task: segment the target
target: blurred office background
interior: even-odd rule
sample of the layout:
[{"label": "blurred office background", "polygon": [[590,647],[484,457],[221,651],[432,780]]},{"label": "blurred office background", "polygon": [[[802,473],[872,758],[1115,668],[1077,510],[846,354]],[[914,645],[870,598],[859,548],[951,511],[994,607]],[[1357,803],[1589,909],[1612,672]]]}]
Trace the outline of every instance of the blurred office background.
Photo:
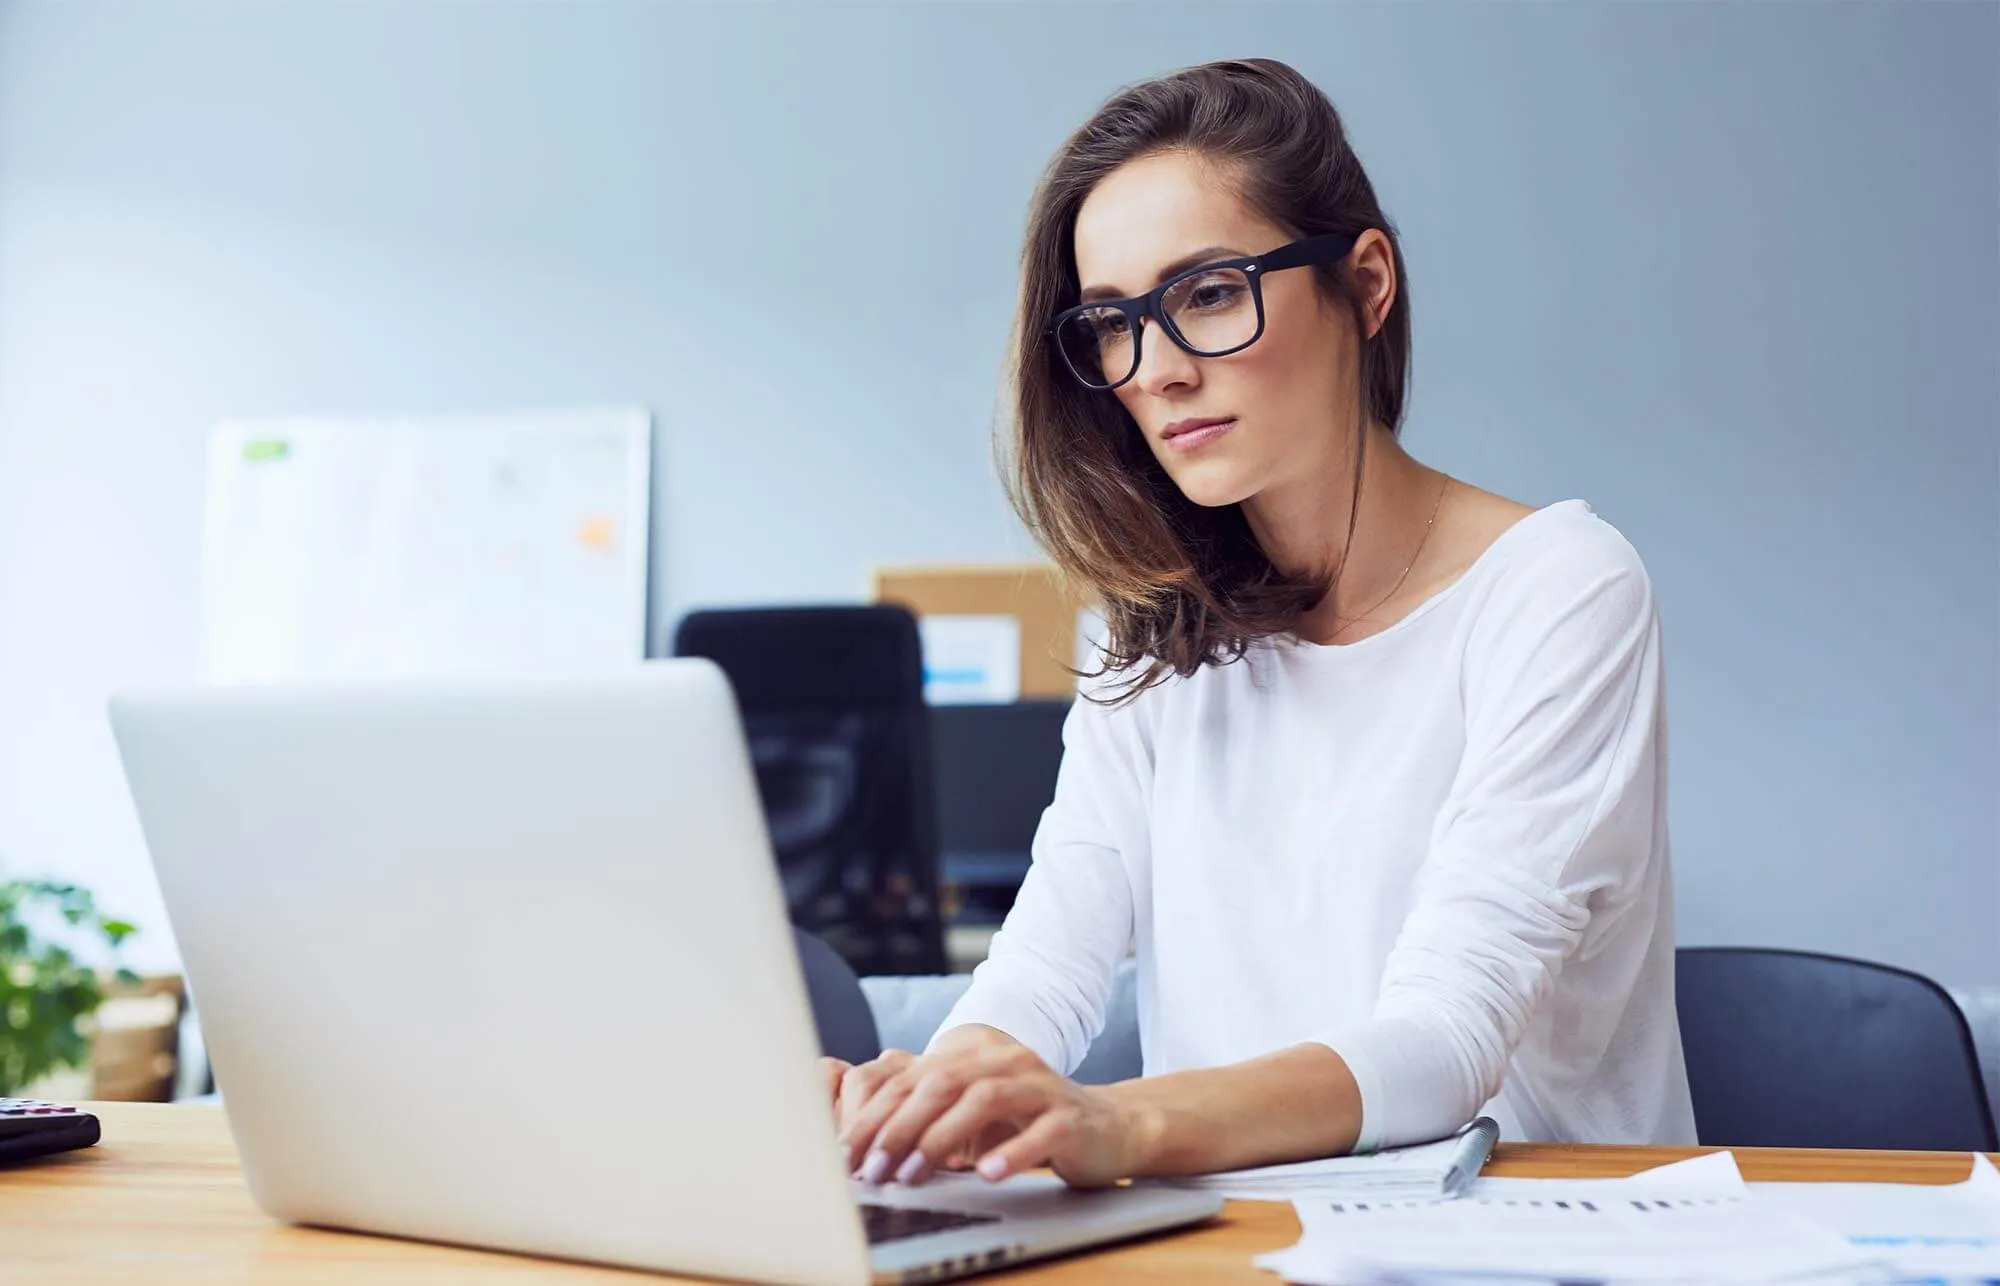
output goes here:
[{"label": "blurred office background", "polygon": [[1535,504],[1586,496],[1642,550],[1666,614],[1680,940],[1813,948],[1899,964],[1961,987],[2000,983],[2000,54],[2000,9],[1984,4],[710,4],[0,0],[0,863],[80,879],[142,926],[134,961],[169,970],[175,958],[101,709],[116,686],[190,680],[199,672],[203,441],[214,422],[232,416],[456,412],[625,402],[652,410],[657,451],[651,611],[657,640],[692,606],[863,599],[876,566],[1032,559],[995,479],[988,438],[1031,184],[1057,143],[1119,84],[1218,56],[1279,56],[1329,91],[1406,242],[1417,335],[1411,447],[1435,465]]}]

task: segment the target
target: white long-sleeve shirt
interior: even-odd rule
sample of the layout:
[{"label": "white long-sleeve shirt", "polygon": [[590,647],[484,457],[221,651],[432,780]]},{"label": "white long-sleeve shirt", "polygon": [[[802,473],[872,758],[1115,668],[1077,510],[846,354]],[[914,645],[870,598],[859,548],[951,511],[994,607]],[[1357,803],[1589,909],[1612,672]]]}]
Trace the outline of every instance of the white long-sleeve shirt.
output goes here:
[{"label": "white long-sleeve shirt", "polygon": [[1539,509],[1505,532],[1461,578],[1385,631],[1342,647],[1265,639],[1239,661],[1170,680],[1117,710],[1079,700],[1066,725],[1063,765],[1018,900],[943,1030],[972,1021],[1001,1029],[1068,1074],[1102,1028],[1113,970],[1130,948],[1136,955],[1140,1037],[1146,1074],[1228,1064],[1311,1041],[1340,1053],[1361,1088],[1361,1150],[1439,1137],[1485,1110],[1511,1139],[1691,1145],[1696,1138],[1675,1010],[1660,633],[1650,584],[1635,550],[1581,500]]}]

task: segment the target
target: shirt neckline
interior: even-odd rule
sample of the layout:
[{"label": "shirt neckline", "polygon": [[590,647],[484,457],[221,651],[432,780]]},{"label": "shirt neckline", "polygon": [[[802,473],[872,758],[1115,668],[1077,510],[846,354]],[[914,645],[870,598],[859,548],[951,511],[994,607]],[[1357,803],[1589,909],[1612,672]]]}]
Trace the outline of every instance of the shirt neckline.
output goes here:
[{"label": "shirt neckline", "polygon": [[1395,623],[1372,635],[1350,643],[1315,643],[1291,634],[1279,636],[1280,643],[1297,654],[1340,656],[1353,655],[1400,634],[1457,593],[1461,587],[1473,581],[1503,549],[1513,542],[1524,529],[1543,525],[1546,516],[1561,513],[1592,513],[1588,503],[1581,499],[1569,499],[1550,504],[1524,515],[1496,537],[1460,576],[1419,603]]}]

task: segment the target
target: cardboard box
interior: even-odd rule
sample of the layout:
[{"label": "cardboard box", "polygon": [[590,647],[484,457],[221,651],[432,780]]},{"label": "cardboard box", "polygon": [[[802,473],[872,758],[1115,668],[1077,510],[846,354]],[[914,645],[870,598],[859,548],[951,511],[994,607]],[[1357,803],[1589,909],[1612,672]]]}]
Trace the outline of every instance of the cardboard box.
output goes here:
[{"label": "cardboard box", "polygon": [[1069,589],[1053,564],[1031,563],[876,569],[873,594],[878,602],[902,604],[923,620],[940,617],[962,618],[968,623],[1008,616],[1018,625],[1019,698],[1067,698],[1075,695],[1077,679],[1073,671],[1079,651],[1079,638],[1091,619],[1082,600]]},{"label": "cardboard box", "polygon": [[93,1019],[91,1098],[106,1100],[165,1102],[171,1100],[179,1063],[179,1028],[186,1004],[185,983],[179,975],[151,975],[134,984],[114,983],[106,988],[106,999]]}]

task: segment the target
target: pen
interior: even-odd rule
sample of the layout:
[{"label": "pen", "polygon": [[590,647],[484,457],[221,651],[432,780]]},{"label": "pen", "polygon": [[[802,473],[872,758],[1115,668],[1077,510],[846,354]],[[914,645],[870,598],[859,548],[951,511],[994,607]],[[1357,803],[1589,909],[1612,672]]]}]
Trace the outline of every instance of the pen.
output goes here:
[{"label": "pen", "polygon": [[1489,1117],[1479,1117],[1468,1126],[1443,1180],[1442,1195],[1455,1198],[1469,1186],[1483,1168],[1498,1137],[1499,1129],[1497,1122]]}]

